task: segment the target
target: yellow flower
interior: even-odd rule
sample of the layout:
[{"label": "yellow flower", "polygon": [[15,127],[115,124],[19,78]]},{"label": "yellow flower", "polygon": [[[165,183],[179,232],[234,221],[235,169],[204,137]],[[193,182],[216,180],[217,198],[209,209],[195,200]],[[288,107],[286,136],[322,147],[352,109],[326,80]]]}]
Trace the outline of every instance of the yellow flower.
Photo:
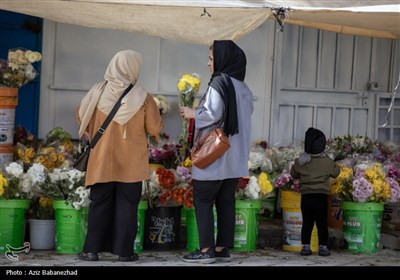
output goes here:
[{"label": "yellow flower", "polygon": [[346,167],[342,166],[344,167],[341,167],[341,171],[338,177],[339,180],[346,180],[350,179],[353,174],[353,172],[352,168]]},{"label": "yellow flower", "polygon": [[186,157],[186,158],[183,163],[182,165],[185,167],[189,168],[192,167],[192,162],[190,157]]},{"label": "yellow flower", "polygon": [[4,188],[7,187],[8,183],[6,178],[3,176],[4,175],[0,173],[0,196],[2,196],[4,192]]},{"label": "yellow flower", "polygon": [[258,178],[258,184],[261,190],[261,194],[264,195],[268,194],[268,193],[272,192],[273,188],[273,187],[268,177],[267,173],[263,172],[262,171]]},{"label": "yellow flower", "polygon": [[201,81],[200,80],[197,76],[198,75],[184,74],[180,79],[178,82],[178,88],[179,92],[186,92],[191,91],[198,92],[199,90]]},{"label": "yellow flower", "polygon": [[44,197],[40,197],[39,202],[40,206],[43,207],[52,207],[53,201],[54,200]]}]

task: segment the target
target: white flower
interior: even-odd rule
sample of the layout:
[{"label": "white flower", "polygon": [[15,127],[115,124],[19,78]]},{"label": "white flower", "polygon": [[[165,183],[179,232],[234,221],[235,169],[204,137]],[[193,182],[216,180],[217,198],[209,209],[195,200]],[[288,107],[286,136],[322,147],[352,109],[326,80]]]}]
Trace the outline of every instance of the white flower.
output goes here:
[{"label": "white flower", "polygon": [[159,109],[161,114],[164,114],[170,111],[171,109],[168,99],[164,96],[160,95],[155,96],[157,97],[153,97],[154,101],[156,102],[157,106]]},{"label": "white flower", "polygon": [[[28,175],[27,174],[23,174],[22,177],[22,179],[20,183],[20,187],[22,191],[26,193],[31,193],[32,183]],[[29,194],[30,199],[33,195],[34,194]]]},{"label": "white flower", "polygon": [[27,172],[27,175],[32,184],[40,184],[45,182],[46,178],[45,167],[42,165],[38,163],[34,163],[29,169]]},{"label": "white flower", "polygon": [[261,191],[258,184],[257,179],[255,176],[251,176],[250,179],[249,184],[248,182],[247,187],[244,192],[247,197],[251,199],[258,199],[259,197],[260,191]]},{"label": "white flower", "polygon": [[34,79],[38,74],[38,73],[34,68],[31,63],[38,62],[43,58],[39,52],[34,52],[29,50],[21,49],[11,49],[8,53],[8,57],[7,61],[2,59],[0,61],[0,83],[8,87],[20,87],[26,84]]},{"label": "white flower", "polygon": [[23,174],[23,167],[19,164],[15,162],[11,162],[6,168],[6,172],[12,176],[16,177],[20,177],[21,174]]},{"label": "white flower", "polygon": [[249,155],[249,170],[254,171],[255,171],[259,168],[260,168],[264,159],[262,153],[256,152],[250,152]]}]

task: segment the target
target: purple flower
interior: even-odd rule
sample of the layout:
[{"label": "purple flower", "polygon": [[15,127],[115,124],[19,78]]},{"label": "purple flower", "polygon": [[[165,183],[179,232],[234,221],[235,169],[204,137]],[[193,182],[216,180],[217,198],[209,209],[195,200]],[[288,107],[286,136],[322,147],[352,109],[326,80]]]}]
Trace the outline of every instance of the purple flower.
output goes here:
[{"label": "purple flower", "polygon": [[354,201],[359,202],[366,202],[368,199],[373,193],[373,186],[364,178],[358,178],[353,181],[352,187],[353,185],[353,193],[352,193]]},{"label": "purple flower", "polygon": [[182,178],[184,180],[190,180],[191,178],[191,172],[189,168],[181,166],[177,166],[176,171]]},{"label": "purple flower", "polygon": [[400,187],[398,183],[395,179],[388,177],[387,179],[386,177],[386,182],[390,185],[391,195],[389,202],[396,202],[400,200]]}]

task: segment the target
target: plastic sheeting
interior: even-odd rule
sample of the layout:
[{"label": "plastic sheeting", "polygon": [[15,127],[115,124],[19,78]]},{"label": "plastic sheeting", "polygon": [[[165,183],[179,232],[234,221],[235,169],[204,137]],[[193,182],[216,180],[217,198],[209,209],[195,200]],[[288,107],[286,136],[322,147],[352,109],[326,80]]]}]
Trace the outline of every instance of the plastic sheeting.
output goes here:
[{"label": "plastic sheeting", "polygon": [[238,39],[260,26],[268,18],[276,20],[282,25],[289,23],[341,33],[365,36],[400,39],[400,4],[396,1],[343,1],[324,1],[320,0],[310,1],[297,0],[293,1],[226,1],[222,0],[204,1],[185,1],[181,0],[169,1],[104,0],[0,0],[0,9],[31,15],[58,22],[101,28],[140,32],[150,35],[168,39],[184,41],[197,44],[209,44],[216,39]]}]

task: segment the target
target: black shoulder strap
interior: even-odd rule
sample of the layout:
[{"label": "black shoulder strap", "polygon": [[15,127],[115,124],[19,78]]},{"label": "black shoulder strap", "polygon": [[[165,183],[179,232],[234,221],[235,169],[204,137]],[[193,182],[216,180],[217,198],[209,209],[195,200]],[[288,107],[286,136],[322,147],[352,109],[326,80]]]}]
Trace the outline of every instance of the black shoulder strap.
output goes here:
[{"label": "black shoulder strap", "polygon": [[114,106],[112,110],[109,114],[104,122],[101,127],[99,127],[97,132],[90,143],[89,146],[90,150],[91,148],[92,150],[97,143],[102,135],[105,133],[106,129],[113,118],[117,112],[121,104],[121,102],[124,96],[132,89],[133,85],[131,83],[130,85],[124,92]]}]

